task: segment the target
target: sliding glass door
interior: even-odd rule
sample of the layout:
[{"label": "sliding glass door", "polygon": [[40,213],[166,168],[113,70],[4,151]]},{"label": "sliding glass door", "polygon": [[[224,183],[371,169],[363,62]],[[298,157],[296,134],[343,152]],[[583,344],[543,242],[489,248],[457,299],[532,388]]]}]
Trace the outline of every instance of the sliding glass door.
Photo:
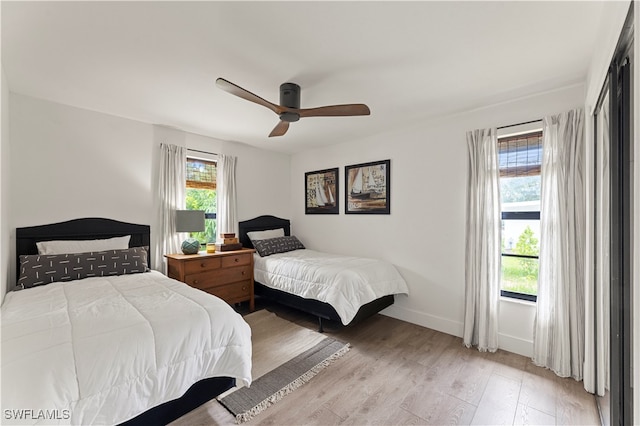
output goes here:
[{"label": "sliding glass door", "polygon": [[609,184],[610,222],[610,357],[611,361],[610,376],[611,425],[624,425],[633,423],[633,404],[632,325],[632,281],[633,189],[633,93],[633,68],[634,64],[633,51],[633,3],[610,68],[609,77],[609,93],[610,133]]},{"label": "sliding glass door", "polygon": [[631,109],[633,94],[631,85],[632,67],[631,57],[626,55],[620,60],[615,60],[612,67],[610,92],[611,98],[611,171],[610,175],[611,231],[610,237],[611,313],[611,359],[615,360],[611,369],[611,424],[631,424],[633,420],[632,405],[633,401],[632,335],[632,260],[631,254],[633,225],[632,220],[633,192],[632,185],[632,118]]},{"label": "sliding glass door", "polygon": [[632,335],[632,266],[633,196],[633,106],[634,85],[632,77],[634,64],[633,51],[634,40],[632,4],[612,61],[606,81],[594,113],[594,236],[594,303],[595,348],[591,348],[595,362],[595,393],[605,396],[598,399],[605,424],[624,425],[633,423],[633,392]]}]

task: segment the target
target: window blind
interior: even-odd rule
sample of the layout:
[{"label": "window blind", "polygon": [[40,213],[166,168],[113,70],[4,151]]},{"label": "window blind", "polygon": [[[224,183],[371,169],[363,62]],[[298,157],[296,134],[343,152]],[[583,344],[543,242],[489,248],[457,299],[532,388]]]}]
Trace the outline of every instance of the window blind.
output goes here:
[{"label": "window blind", "polygon": [[186,186],[187,188],[216,190],[216,176],[217,172],[216,167],[216,162],[199,159],[187,158],[186,171]]},{"label": "window blind", "polygon": [[498,139],[498,157],[500,173],[500,177],[519,177],[540,175],[541,171],[542,155],[542,131],[535,132],[502,138]]}]

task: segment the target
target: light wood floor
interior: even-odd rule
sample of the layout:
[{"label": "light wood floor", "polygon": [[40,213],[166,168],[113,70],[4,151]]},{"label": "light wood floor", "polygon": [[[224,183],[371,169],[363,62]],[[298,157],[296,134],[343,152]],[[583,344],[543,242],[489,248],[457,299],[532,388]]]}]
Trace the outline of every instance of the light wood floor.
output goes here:
[{"label": "light wood floor", "polygon": [[[347,354],[319,374],[311,381],[266,410],[247,424],[280,425],[361,425],[365,424],[388,425],[415,424],[550,425],[600,425],[595,398],[583,389],[581,382],[559,378],[548,370],[534,366],[528,358],[502,351],[492,354],[464,348],[461,339],[381,315],[377,315],[359,324],[346,328],[325,324],[326,335],[352,344]],[[176,425],[208,424],[213,425],[233,424],[235,419],[224,409],[211,403],[205,413],[199,412],[197,416],[188,414],[177,421]],[[268,305],[268,309],[289,320],[312,329],[318,329],[314,318],[277,305]]]}]

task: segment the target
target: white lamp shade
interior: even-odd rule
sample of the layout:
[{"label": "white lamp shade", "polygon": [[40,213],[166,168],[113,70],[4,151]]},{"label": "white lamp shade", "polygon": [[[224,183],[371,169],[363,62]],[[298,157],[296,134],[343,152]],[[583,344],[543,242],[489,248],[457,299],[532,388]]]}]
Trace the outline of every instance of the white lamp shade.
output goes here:
[{"label": "white lamp shade", "polygon": [[205,212],[198,210],[176,210],[176,232],[203,232],[205,229]]}]

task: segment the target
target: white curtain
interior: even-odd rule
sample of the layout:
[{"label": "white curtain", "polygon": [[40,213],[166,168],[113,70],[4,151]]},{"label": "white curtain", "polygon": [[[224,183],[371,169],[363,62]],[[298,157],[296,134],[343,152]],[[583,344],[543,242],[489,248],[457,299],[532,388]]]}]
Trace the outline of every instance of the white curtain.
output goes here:
[{"label": "white curtain", "polygon": [[218,233],[238,233],[237,201],[236,190],[236,170],[237,158],[234,156],[220,154],[218,157],[217,168],[217,214],[216,216]]},{"label": "white curtain", "polygon": [[609,360],[610,318],[609,310],[610,296],[610,182],[609,151],[610,146],[609,137],[609,119],[608,114],[609,96],[606,95],[597,114],[597,129],[595,151],[595,163],[594,196],[595,215],[594,219],[595,229],[593,242],[595,247],[594,258],[594,268],[588,267],[586,271],[593,271],[593,280],[586,280],[587,288],[585,294],[586,300],[584,385],[587,391],[602,396],[609,387],[609,381],[610,365]]},{"label": "white curtain", "polygon": [[584,356],[585,289],[584,285],[585,227],[584,150],[584,115],[581,109],[543,118],[543,156],[541,174],[541,211],[540,216],[541,236],[539,262],[539,276],[536,319],[534,327],[534,340],[533,361],[537,365],[549,368],[561,377],[572,377],[577,380],[582,380]]},{"label": "white curtain", "polygon": [[185,209],[186,173],[186,148],[168,144],[160,144],[160,162],[157,192],[158,201],[157,220],[159,227],[157,231],[156,242],[154,249],[154,264],[156,269],[166,273],[165,254],[180,253],[180,235],[176,232],[175,215],[176,210]]},{"label": "white curtain", "polygon": [[496,352],[498,345],[498,316],[500,285],[501,239],[501,210],[499,188],[499,176],[496,129],[483,129],[467,132],[467,142],[469,154],[467,196],[466,235],[465,304],[464,334],[463,341],[467,348],[475,344],[480,351]]}]

